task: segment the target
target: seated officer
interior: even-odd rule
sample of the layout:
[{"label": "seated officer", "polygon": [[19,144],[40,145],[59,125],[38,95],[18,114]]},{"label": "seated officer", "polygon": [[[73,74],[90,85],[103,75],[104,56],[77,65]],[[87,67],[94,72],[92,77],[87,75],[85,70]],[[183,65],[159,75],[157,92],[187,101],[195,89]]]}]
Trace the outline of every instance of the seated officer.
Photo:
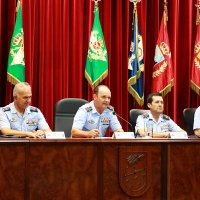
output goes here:
[{"label": "seated officer", "polygon": [[194,133],[196,136],[200,136],[200,105],[196,110],[194,116],[194,120],[193,127]]},{"label": "seated officer", "polygon": [[113,113],[113,107],[110,106],[111,93],[108,87],[104,85],[100,85],[95,88],[93,97],[93,101],[80,107],[76,114],[74,118],[74,120],[71,133],[72,137],[81,138],[90,138],[101,137],[105,136],[107,128],[110,127],[111,131],[114,132],[119,131],[117,132],[122,132],[123,130],[117,118]]},{"label": "seated officer", "polygon": [[0,110],[0,127],[1,133],[6,135],[25,136],[35,138],[43,138],[44,136],[44,132],[47,131],[51,131],[43,115],[39,109],[35,107],[30,106],[31,99],[32,95],[31,88],[29,84],[25,82],[21,82],[16,84],[13,90],[13,94],[14,102],[11,103]]},{"label": "seated officer", "polygon": [[168,116],[163,114],[164,106],[164,104],[163,99],[161,94],[156,92],[156,93],[149,94],[147,98],[147,106],[148,106],[150,110],[143,114],[138,116],[136,124],[136,133],[140,135],[140,136],[144,136],[145,130],[145,124],[149,122],[152,123],[153,131],[153,137],[162,137],[166,138],[169,137],[169,133],[171,132],[175,132],[184,131],[172,120]]}]

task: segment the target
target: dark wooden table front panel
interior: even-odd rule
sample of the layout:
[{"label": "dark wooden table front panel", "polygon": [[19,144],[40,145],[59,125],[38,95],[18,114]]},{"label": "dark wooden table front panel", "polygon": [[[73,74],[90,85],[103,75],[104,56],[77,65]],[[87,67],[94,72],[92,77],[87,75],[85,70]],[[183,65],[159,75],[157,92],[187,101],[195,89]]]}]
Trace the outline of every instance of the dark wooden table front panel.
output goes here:
[{"label": "dark wooden table front panel", "polygon": [[7,140],[4,139],[0,140],[0,199],[3,200],[25,200],[26,193],[27,191],[25,190],[26,184],[28,184],[27,179],[28,175],[26,169],[27,169],[26,165],[27,161],[28,146],[29,142],[28,140],[23,141],[21,140]]},{"label": "dark wooden table front panel", "polygon": [[[134,199],[147,199],[150,197],[155,200],[157,199],[160,200],[161,196],[161,152],[161,148],[160,144],[155,145],[147,144],[138,144],[131,143],[127,144],[108,144],[104,145],[104,152],[103,159],[104,164],[103,175],[103,199],[107,200],[112,199],[121,200],[121,199],[125,200]],[[148,158],[142,158],[140,162],[145,161],[139,165],[140,161],[137,162],[134,169],[140,172],[136,173],[133,173],[134,167],[130,166],[130,169],[126,170],[128,165],[126,158],[131,155],[137,154],[143,152],[149,152]],[[144,173],[144,170],[140,171],[139,170],[143,168],[143,166],[147,166],[145,177],[148,175],[149,183],[144,179],[141,180],[145,182],[140,182],[141,177]],[[148,184],[147,188],[143,190],[142,189],[143,184]],[[130,196],[129,193],[133,195],[138,193],[138,196]],[[125,190],[122,189],[121,185],[124,185]],[[131,175],[127,175],[125,178],[126,173]]]},{"label": "dark wooden table front panel", "polygon": [[200,143],[177,143],[173,144],[169,144],[168,149],[169,153],[168,162],[168,176],[169,180],[168,181],[169,199],[184,200],[192,199],[196,200],[200,199]]},{"label": "dark wooden table front panel", "polygon": [[72,144],[68,143],[31,143],[30,146],[30,193],[29,198],[30,200],[43,199],[43,200],[50,199],[56,199],[60,200],[67,199],[72,199],[76,200],[83,199],[89,199],[93,200],[97,199],[97,146],[93,144],[81,143],[82,144],[76,143]]}]

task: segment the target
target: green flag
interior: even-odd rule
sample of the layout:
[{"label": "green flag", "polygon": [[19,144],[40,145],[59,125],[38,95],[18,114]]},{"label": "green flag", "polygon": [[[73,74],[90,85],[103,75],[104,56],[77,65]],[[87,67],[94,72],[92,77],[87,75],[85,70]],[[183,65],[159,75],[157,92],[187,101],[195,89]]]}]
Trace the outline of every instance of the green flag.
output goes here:
[{"label": "green flag", "polygon": [[86,63],[85,76],[92,88],[93,90],[108,74],[108,57],[106,47],[102,30],[99,18],[99,15],[98,4],[95,4],[94,9],[94,22],[90,38],[88,53]]},{"label": "green flag", "polygon": [[9,56],[8,60],[7,77],[8,81],[15,85],[16,83],[25,81],[25,69],[24,50],[24,36],[22,24],[22,13],[21,4],[20,0],[18,0],[17,9],[16,7],[17,13],[17,14],[15,26],[11,41],[10,48]]}]

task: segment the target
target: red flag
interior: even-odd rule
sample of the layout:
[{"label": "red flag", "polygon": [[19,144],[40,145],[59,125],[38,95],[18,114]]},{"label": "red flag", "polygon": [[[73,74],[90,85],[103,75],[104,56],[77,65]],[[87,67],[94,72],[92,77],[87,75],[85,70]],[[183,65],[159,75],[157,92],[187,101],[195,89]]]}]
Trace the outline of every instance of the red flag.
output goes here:
[{"label": "red flag", "polygon": [[200,24],[200,18],[198,6],[200,6],[200,5],[196,5],[197,7],[197,21],[196,19],[197,29],[196,39],[195,41],[194,52],[192,66],[191,78],[190,82],[190,86],[199,96],[200,84],[200,27],[199,22]]},{"label": "red flag", "polygon": [[165,5],[165,9],[163,13],[160,29],[156,47],[155,52],[154,63],[152,77],[153,78],[152,83],[152,92],[158,92],[162,93],[163,96],[170,92],[173,85],[173,80],[174,82],[173,75],[173,70],[171,54],[169,41],[167,29],[167,8]]}]

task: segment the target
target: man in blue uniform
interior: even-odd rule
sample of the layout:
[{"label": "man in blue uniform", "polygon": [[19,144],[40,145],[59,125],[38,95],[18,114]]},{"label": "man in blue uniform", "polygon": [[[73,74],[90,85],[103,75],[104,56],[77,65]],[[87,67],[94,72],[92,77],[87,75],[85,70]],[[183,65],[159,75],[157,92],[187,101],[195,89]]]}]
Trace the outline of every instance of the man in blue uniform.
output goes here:
[{"label": "man in blue uniform", "polygon": [[146,123],[147,124],[151,124],[151,129],[153,132],[153,137],[165,137],[165,138],[169,137],[169,133],[171,132],[175,132],[184,131],[172,120],[168,116],[163,114],[164,106],[164,104],[163,99],[161,94],[156,92],[151,94],[147,97],[147,106],[148,106],[150,110],[143,114],[138,116],[135,129],[136,129],[136,133],[140,135],[140,136],[144,136],[145,134],[145,129],[147,129]]},{"label": "man in blue uniform", "polygon": [[29,84],[25,82],[21,82],[17,84],[16,84],[13,90],[13,94],[14,102],[13,102],[6,106],[0,109],[0,129],[2,134],[7,135],[24,136],[36,138],[43,138],[44,136],[44,132],[47,131],[51,131],[43,115],[39,109],[35,107],[30,106],[31,99],[32,95],[31,88]]},{"label": "man in blue uniform", "polygon": [[195,112],[194,117],[193,129],[196,136],[200,136],[200,107],[198,107]]},{"label": "man in blue uniform", "polygon": [[111,93],[108,87],[104,85],[100,85],[95,88],[93,97],[93,101],[80,107],[76,114],[74,118],[74,120],[71,133],[72,137],[86,138],[90,138],[101,137],[105,136],[108,126],[111,130],[111,132],[123,132],[123,130],[117,118],[113,113],[114,109],[110,105]]}]

